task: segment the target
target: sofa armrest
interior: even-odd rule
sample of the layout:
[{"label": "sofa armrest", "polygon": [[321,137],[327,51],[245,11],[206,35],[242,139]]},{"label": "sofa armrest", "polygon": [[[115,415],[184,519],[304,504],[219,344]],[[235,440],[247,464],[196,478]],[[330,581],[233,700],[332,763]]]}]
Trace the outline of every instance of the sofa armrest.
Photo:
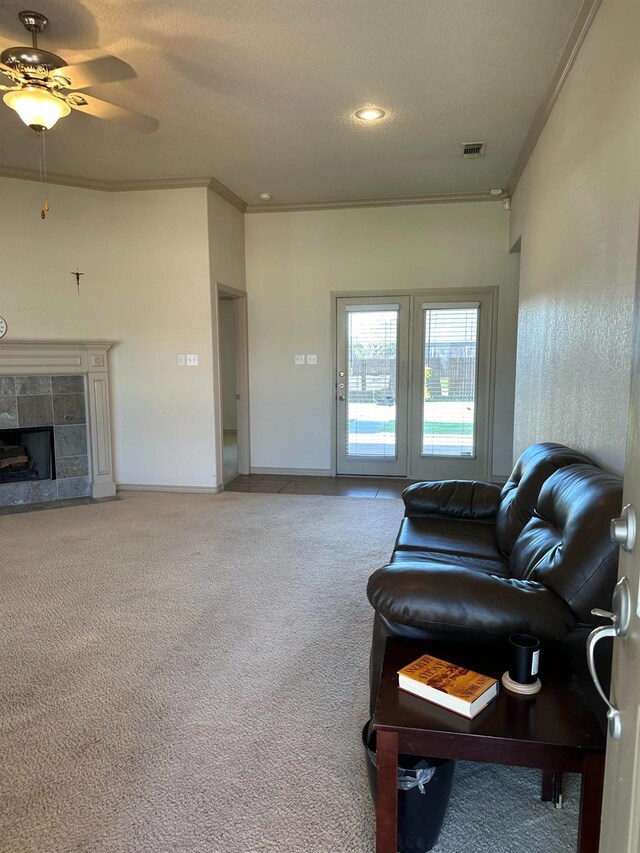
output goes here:
[{"label": "sofa armrest", "polygon": [[375,610],[386,620],[422,629],[491,634],[505,636],[517,632],[530,633],[544,639],[561,639],[578,622],[569,606],[551,590],[539,582],[500,577],[457,566],[434,563],[410,566],[405,563],[383,567],[372,574],[367,587],[368,598]]},{"label": "sofa armrest", "polygon": [[499,503],[501,488],[495,484],[477,481],[457,480],[441,480],[416,483],[407,487],[403,493],[406,515],[435,515],[470,520],[489,520],[495,518]]}]

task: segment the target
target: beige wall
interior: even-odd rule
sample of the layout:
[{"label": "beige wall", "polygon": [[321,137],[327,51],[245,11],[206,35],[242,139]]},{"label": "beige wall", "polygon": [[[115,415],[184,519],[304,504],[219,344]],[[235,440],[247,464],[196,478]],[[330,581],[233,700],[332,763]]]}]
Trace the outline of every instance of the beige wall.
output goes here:
[{"label": "beige wall", "polygon": [[622,472],[628,400],[632,303],[636,267],[640,179],[640,49],[640,4],[635,0],[604,1],[512,200],[511,244],[522,235],[519,325],[514,448],[516,454],[535,440],[556,440],[587,452],[612,471]]},{"label": "beige wall", "polygon": [[230,205],[212,192],[206,192],[207,200],[208,224],[211,281],[240,290],[246,290],[245,259],[245,241],[244,214]]},{"label": "beige wall", "polygon": [[[207,191],[203,189],[118,193],[111,194],[56,186],[50,187],[51,211],[44,223],[39,217],[42,195],[37,183],[0,178],[0,204],[5,214],[0,227],[0,312],[10,325],[7,338],[110,339],[118,342],[112,351],[114,450],[116,478],[119,483],[183,486],[212,488],[215,483],[215,457],[213,435],[213,393],[210,306],[210,261],[208,251]],[[198,353],[201,362],[198,368],[177,367],[177,353]],[[84,273],[79,296],[70,272],[78,266]]]},{"label": "beige wall", "polygon": [[[331,399],[334,379],[331,374],[331,291],[478,287],[499,285],[499,330],[493,475],[502,476],[511,470],[513,394],[517,300],[517,258],[508,255],[508,215],[499,203],[467,203],[246,215],[247,286],[249,301],[252,449],[252,468],[327,470],[331,465]],[[294,354],[317,353],[318,366],[294,366]]]}]

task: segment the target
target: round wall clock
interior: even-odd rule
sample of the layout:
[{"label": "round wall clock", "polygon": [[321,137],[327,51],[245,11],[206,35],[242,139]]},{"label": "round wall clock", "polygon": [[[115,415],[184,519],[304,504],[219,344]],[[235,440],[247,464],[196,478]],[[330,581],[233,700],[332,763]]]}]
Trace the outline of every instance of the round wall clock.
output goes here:
[{"label": "round wall clock", "polygon": [[4,318],[0,316],[0,338],[4,336],[6,334],[7,328],[7,324]]}]

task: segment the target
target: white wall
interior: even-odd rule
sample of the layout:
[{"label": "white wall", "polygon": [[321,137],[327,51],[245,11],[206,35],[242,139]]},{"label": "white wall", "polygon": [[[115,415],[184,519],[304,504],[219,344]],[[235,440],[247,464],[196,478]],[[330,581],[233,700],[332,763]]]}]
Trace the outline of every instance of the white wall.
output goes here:
[{"label": "white wall", "polygon": [[635,0],[605,0],[590,31],[516,191],[512,204],[511,243],[522,235],[519,325],[514,449],[516,454],[535,440],[555,440],[586,452],[613,472],[623,471],[628,398],[633,290],[636,270],[640,179],[640,49],[640,4]]},{"label": "white wall", "polygon": [[[252,467],[325,470],[331,467],[330,448],[331,435],[330,408],[334,380],[331,374],[331,291],[382,290],[499,286],[499,331],[493,476],[506,475],[511,469],[512,424],[517,298],[517,259],[508,255],[508,215],[499,203],[465,203],[246,215],[247,287],[249,302],[252,450]],[[294,367],[295,353],[317,353],[318,366]]]},{"label": "white wall", "polygon": [[[210,296],[210,262],[208,250],[207,194],[205,189],[153,191],[110,194],[57,186],[50,187],[51,211],[44,222],[39,219],[42,196],[38,183],[0,178],[0,205],[4,213],[0,226],[0,312],[10,325],[6,339],[110,339],[118,342],[111,352],[115,472],[119,483],[211,487],[215,484]],[[199,353],[199,368],[177,367],[177,353]],[[79,296],[70,272],[78,266],[84,273]]]}]

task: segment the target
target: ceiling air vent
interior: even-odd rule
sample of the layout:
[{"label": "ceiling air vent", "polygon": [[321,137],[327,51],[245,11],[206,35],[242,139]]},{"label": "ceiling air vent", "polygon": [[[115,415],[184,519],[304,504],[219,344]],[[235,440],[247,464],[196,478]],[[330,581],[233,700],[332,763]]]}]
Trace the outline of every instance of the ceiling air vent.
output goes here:
[{"label": "ceiling air vent", "polygon": [[464,159],[475,159],[484,156],[486,147],[486,142],[475,142],[473,143],[462,143],[460,146],[460,156]]}]

